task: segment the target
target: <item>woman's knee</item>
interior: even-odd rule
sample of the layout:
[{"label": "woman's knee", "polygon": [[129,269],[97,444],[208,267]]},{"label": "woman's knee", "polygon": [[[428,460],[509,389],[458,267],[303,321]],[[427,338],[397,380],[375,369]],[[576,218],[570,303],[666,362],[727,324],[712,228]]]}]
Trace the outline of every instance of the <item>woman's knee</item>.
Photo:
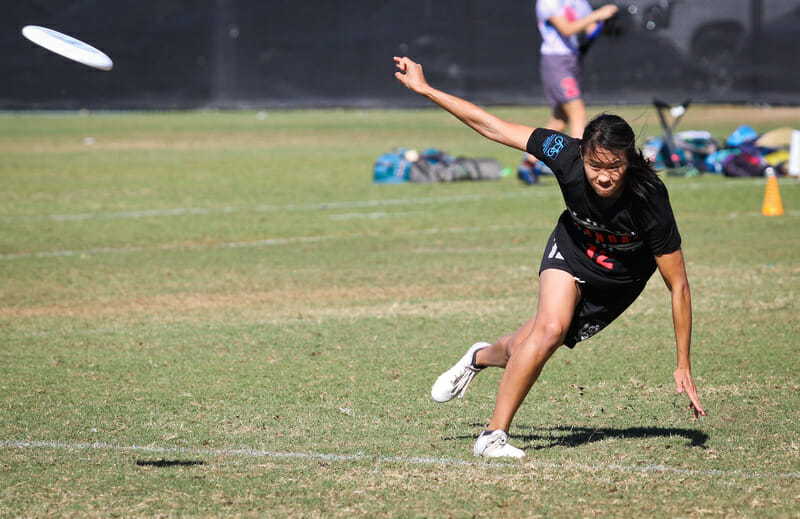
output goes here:
[{"label": "woman's knee", "polygon": [[531,346],[538,350],[542,355],[549,356],[559,347],[563,344],[567,331],[567,326],[558,320],[552,319],[537,323],[531,335]]},{"label": "woman's knee", "polygon": [[556,319],[551,319],[544,322],[534,330],[534,333],[539,335],[545,344],[559,346],[562,344],[567,332],[567,325]]},{"label": "woman's knee", "polygon": [[538,322],[527,336],[515,343],[513,341],[508,350],[508,356],[511,357],[518,351],[523,350],[529,354],[533,354],[547,358],[557,349],[563,344],[567,330],[566,326],[558,320],[545,320]]}]

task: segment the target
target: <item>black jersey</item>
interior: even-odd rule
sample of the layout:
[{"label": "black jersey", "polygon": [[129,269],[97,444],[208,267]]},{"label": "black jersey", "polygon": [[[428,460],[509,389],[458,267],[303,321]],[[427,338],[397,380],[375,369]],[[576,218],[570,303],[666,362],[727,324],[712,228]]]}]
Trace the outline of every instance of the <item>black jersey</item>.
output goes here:
[{"label": "black jersey", "polygon": [[660,178],[644,200],[627,192],[610,208],[601,208],[598,198],[586,178],[578,140],[552,130],[536,129],[527,142],[527,151],[550,167],[558,181],[566,206],[558,221],[555,231],[555,239],[569,266],[577,277],[598,288],[614,288],[615,286],[646,283],[656,269],[655,256],[673,252],[680,248],[681,241],[666,188]]}]

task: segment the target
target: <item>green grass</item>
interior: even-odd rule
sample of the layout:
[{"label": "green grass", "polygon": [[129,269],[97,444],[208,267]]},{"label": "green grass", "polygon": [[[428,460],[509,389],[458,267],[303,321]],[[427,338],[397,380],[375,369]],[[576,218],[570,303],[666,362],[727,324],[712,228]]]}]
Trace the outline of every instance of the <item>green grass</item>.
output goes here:
[{"label": "green grass", "polygon": [[[495,157],[514,168],[521,154],[483,140],[440,111],[327,111],[0,115],[0,516],[446,516],[800,517],[800,362],[796,344],[800,335],[800,184],[782,179],[783,217],[762,217],[764,179],[666,178],[682,234],[694,301],[693,369],[708,417],[695,421],[672,382],[675,351],[667,291],[656,277],[624,317],[589,342],[556,353],[516,417],[511,439],[528,453],[525,461],[487,462],[471,457],[472,443],[490,417],[501,371],[485,371],[462,400],[438,406],[427,396],[431,382],[472,344],[511,331],[534,313],[541,249],[564,203],[552,178],[533,188],[509,178],[497,182],[380,186],[371,184],[372,161],[393,146],[442,148],[454,154]],[[800,108],[691,107],[681,128],[707,129],[722,138],[744,122],[762,131],[781,126],[800,127]],[[642,138],[660,133],[651,107],[609,107],[630,119]],[[500,116],[536,125],[547,117],[540,108],[496,108]]]}]

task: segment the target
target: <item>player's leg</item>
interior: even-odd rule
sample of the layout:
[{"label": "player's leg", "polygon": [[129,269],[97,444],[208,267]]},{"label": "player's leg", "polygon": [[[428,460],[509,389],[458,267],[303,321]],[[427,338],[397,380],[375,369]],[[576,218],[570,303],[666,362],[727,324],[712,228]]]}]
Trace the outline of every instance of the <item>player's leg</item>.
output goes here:
[{"label": "player's leg", "polygon": [[535,321],[535,317],[526,322],[518,331],[502,337],[492,344],[485,342],[477,342],[471,346],[458,362],[438,377],[431,389],[431,395],[434,400],[441,403],[447,402],[457,397],[462,397],[475,375],[485,367],[496,367],[505,368],[509,357],[510,350],[521,340],[520,338],[528,336],[532,332]]},{"label": "player's leg", "polygon": [[[570,57],[555,55],[542,55],[540,59],[540,75],[544,93],[549,105],[553,108],[550,118],[544,127],[560,132],[565,132],[569,121],[568,115],[563,108],[563,104],[580,95],[580,91],[573,86],[577,84],[577,80],[574,76],[574,65]],[[519,179],[528,184],[538,184],[541,173],[541,166],[533,155],[524,152],[517,173]]]},{"label": "player's leg", "polygon": [[570,135],[575,138],[581,138],[587,121],[586,109],[582,98],[576,98],[564,103],[561,108],[569,125]]},{"label": "player's leg", "polygon": [[511,342],[516,338],[526,336],[531,333],[535,320],[535,316],[522,325],[516,332],[503,336],[496,341],[489,347],[476,351],[475,360],[476,367],[494,367],[505,368],[509,357],[509,350]]},{"label": "player's leg", "polygon": [[569,121],[567,112],[564,109],[563,104],[557,104],[553,109],[549,120],[546,126],[546,128],[561,132],[564,132]]},{"label": "player's leg", "polygon": [[568,125],[570,137],[581,138],[586,123],[586,109],[582,98],[581,71],[580,61],[576,56],[566,55],[542,57],[541,71],[546,95],[554,110],[547,127],[564,133]]},{"label": "player's leg", "polygon": [[580,292],[574,277],[570,273],[555,269],[546,269],[541,274],[537,312],[532,324],[524,326],[507,341],[508,360],[501,380],[494,412],[488,429],[508,429],[515,414],[533,384],[540,374],[545,363],[563,343],[573,317],[575,309],[580,299]]},{"label": "player's leg", "polygon": [[[540,291],[539,302],[536,316],[524,324],[516,332],[502,337],[493,343],[479,342],[472,345],[462,357],[453,366],[438,377],[431,389],[431,396],[435,401],[443,403],[463,396],[475,375],[485,367],[506,367],[510,357],[516,350],[533,336],[541,337],[543,332],[550,329],[550,324],[553,320],[554,311],[550,309],[568,305],[568,310],[562,318],[567,320],[560,338],[555,339],[557,348],[563,341],[563,335],[569,325],[577,300],[572,301],[572,295],[568,289],[560,290],[558,281],[563,277],[569,281],[578,299],[580,297],[573,275],[562,270],[548,269],[543,271],[540,276]],[[563,297],[558,296],[563,292]]]},{"label": "player's leg", "polygon": [[492,362],[502,365],[502,358],[506,355],[505,370],[499,388],[493,416],[489,426],[477,439],[473,451],[476,456],[493,457],[524,457],[523,451],[508,444],[508,430],[516,412],[549,358],[564,341],[576,307],[580,299],[580,292],[572,274],[559,269],[545,269],[540,276],[540,293],[536,316],[513,334],[503,337],[490,347],[480,350],[476,355],[476,362]]}]

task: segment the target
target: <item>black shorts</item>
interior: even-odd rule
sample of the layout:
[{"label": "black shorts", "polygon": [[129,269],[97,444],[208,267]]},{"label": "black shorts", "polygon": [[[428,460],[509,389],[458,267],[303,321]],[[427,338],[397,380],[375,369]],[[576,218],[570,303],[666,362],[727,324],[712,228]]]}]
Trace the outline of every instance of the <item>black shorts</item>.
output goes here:
[{"label": "black shorts", "polygon": [[576,307],[573,318],[565,338],[564,344],[570,348],[574,347],[576,343],[590,338],[603,329],[620,315],[634,302],[644,289],[647,283],[626,285],[612,289],[594,287],[582,280],[568,265],[558,247],[553,233],[548,240],[541,263],[539,272],[548,269],[556,269],[564,271],[570,274],[574,277],[580,288],[581,298]]}]

